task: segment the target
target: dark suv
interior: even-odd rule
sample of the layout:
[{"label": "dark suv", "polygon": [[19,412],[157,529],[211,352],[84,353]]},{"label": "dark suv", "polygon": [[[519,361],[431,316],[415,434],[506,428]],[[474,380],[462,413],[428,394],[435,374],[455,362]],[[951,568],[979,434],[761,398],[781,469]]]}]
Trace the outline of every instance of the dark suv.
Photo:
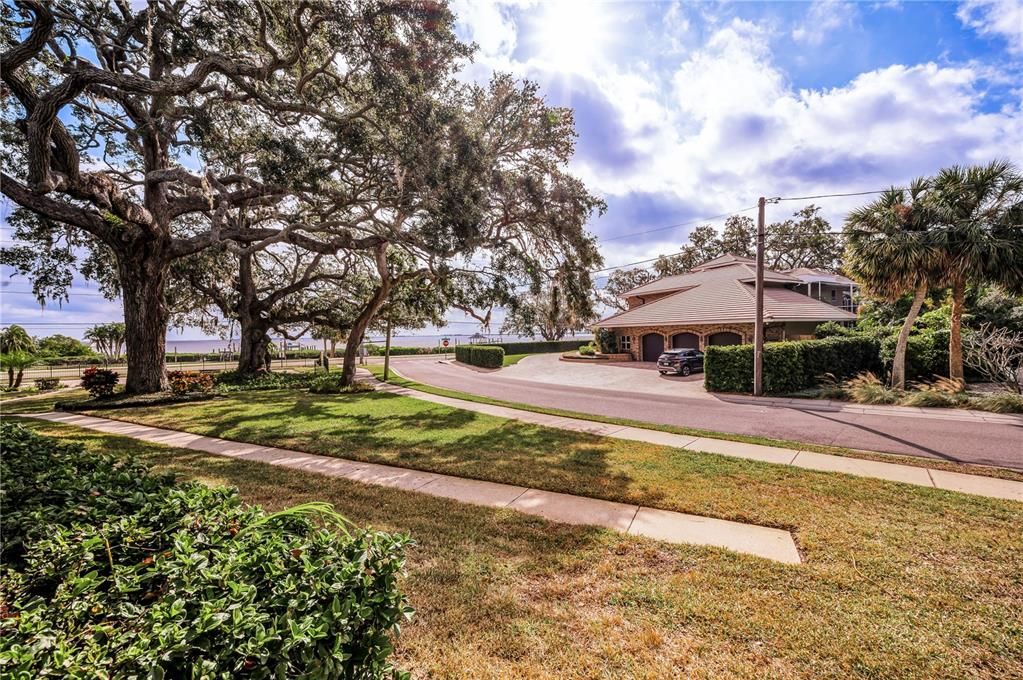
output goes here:
[{"label": "dark suv", "polygon": [[687,376],[696,371],[702,371],[704,364],[704,353],[695,349],[670,349],[663,352],[659,357],[657,361],[658,370],[662,375],[671,372],[680,375]]}]

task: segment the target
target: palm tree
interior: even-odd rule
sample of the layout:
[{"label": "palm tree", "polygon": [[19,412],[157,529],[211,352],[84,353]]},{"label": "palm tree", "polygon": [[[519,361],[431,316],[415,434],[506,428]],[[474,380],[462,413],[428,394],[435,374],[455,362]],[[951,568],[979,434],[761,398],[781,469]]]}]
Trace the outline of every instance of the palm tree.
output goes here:
[{"label": "palm tree", "polygon": [[126,328],[124,323],[118,322],[101,324],[87,330],[84,334],[85,339],[89,340],[104,356],[109,361],[115,361],[121,356],[126,339]]},{"label": "palm tree", "polygon": [[38,361],[37,357],[23,350],[16,350],[0,355],[0,364],[8,370],[8,390],[18,390],[22,384],[24,371]]},{"label": "palm tree", "polygon": [[949,377],[960,381],[964,379],[961,330],[967,284],[973,283],[998,284],[1013,292],[1023,291],[1023,176],[1014,165],[1006,161],[995,161],[983,166],[954,166],[941,170],[933,179],[929,198],[942,223],[936,233],[945,252],[945,277],[951,287],[951,305],[949,351]]},{"label": "palm tree", "polygon": [[15,386],[15,369],[18,369],[17,386],[20,386],[24,369],[27,365],[18,366],[26,361],[25,357],[30,357],[36,350],[36,343],[20,325],[12,325],[0,332],[0,354],[4,355],[3,365],[8,369],[8,388],[12,390]]},{"label": "palm tree", "polygon": [[893,187],[873,202],[850,213],[845,222],[846,245],[845,266],[850,275],[862,284],[866,293],[888,300],[895,300],[908,293],[913,293],[913,301],[898,338],[892,367],[891,384],[895,389],[905,389],[905,358],[909,335],[930,287],[938,282],[942,252],[936,245],[931,233],[935,217],[927,201],[930,188],[927,180],[918,177],[907,189]]}]

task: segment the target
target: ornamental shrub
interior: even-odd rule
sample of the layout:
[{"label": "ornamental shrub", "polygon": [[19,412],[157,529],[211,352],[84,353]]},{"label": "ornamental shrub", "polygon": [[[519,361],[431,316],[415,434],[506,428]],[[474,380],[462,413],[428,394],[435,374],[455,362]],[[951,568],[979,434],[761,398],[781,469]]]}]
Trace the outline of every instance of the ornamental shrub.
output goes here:
[{"label": "ornamental shrub", "polygon": [[303,389],[308,387],[315,374],[309,373],[261,372],[253,375],[232,370],[218,373],[215,377],[215,385],[218,393],[229,393],[245,391],[287,389]]},{"label": "ornamental shrub", "polygon": [[38,435],[18,424],[0,423],[4,455],[0,463],[5,509],[0,559],[6,613],[0,620],[0,664],[6,677],[226,678],[230,677],[381,678],[392,676],[392,635],[412,611],[397,585],[409,537],[353,528],[324,504],[309,504],[271,515],[242,503],[236,490],[193,483],[176,484],[171,476],[154,474],[137,460],[93,451]]},{"label": "ornamental shrub", "polygon": [[[906,353],[906,378],[910,380],[931,379],[936,376],[948,377],[949,362],[948,349],[950,333],[946,330],[926,330],[909,336]],[[894,356],[898,332],[884,338],[881,343],[881,356],[886,369],[890,369]]]},{"label": "ornamental shrub", "polygon": [[503,364],[503,360],[505,355],[505,351],[502,347],[496,346],[472,345],[460,345],[456,347],[455,357],[457,361],[475,366],[487,368],[500,368]]},{"label": "ornamental shrub", "polygon": [[[813,340],[770,343],[764,345],[764,391],[768,394],[790,393],[818,385],[826,375],[831,379],[840,379],[868,371],[875,371],[880,369],[879,345],[875,339],[864,336],[850,336]],[[707,346],[705,358],[705,386],[708,391],[725,392],[751,392],[753,388],[753,346],[749,345]]]},{"label": "ornamental shrub", "polygon": [[49,391],[54,390],[60,387],[61,383],[60,379],[55,377],[41,377],[34,380],[36,388],[40,391]]},{"label": "ornamental shrub", "polygon": [[208,393],[212,391],[214,387],[214,379],[212,375],[195,371],[169,371],[167,375],[170,388],[174,394],[199,393]]},{"label": "ornamental shrub", "polygon": [[340,373],[332,374],[321,374],[312,379],[310,383],[309,392],[317,394],[334,394],[347,393],[370,392],[375,390],[374,386],[370,383],[366,381],[356,381],[348,386],[343,386]]},{"label": "ornamental shrub", "polygon": [[596,346],[592,344],[579,346],[578,350],[579,354],[583,356],[596,356],[597,352]]},{"label": "ornamental shrub", "polygon": [[574,340],[552,341],[533,341],[501,343],[495,343],[491,346],[499,347],[504,350],[504,354],[528,354],[551,353],[558,353],[578,350],[580,339]]},{"label": "ornamental shrub", "polygon": [[108,369],[90,368],[83,371],[81,379],[81,386],[89,392],[92,397],[97,398],[111,395],[119,381],[119,374]]},{"label": "ornamental shrub", "polygon": [[613,354],[618,353],[618,338],[615,332],[608,328],[599,328],[595,336],[595,342],[601,353],[606,354]]}]

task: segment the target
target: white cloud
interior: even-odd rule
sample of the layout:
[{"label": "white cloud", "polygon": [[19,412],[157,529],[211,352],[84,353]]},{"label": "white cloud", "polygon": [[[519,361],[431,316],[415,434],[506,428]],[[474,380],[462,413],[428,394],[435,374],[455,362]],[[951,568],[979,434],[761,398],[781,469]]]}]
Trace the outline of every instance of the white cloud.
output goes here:
[{"label": "white cloud", "polygon": [[961,22],[984,36],[997,36],[1004,39],[1010,52],[1016,54],[1023,54],[1023,0],[968,0],[960,6],[957,15]]},{"label": "white cloud", "polygon": [[792,31],[791,36],[795,41],[814,46],[822,45],[830,34],[851,24],[856,17],[857,9],[854,3],[843,0],[817,0],[810,5],[803,22]]}]

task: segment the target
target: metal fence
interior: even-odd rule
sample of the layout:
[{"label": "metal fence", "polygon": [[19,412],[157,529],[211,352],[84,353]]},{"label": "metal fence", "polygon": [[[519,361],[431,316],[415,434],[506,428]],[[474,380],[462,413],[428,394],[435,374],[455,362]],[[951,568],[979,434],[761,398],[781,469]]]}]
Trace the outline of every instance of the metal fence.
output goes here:
[{"label": "metal fence", "polygon": [[[66,378],[79,378],[87,368],[99,368],[113,370],[123,373],[127,371],[127,366],[124,362],[92,361],[79,361],[55,365],[45,365],[37,364],[24,370],[25,381],[43,377]],[[210,372],[216,372],[237,369],[238,356],[231,357],[226,355],[216,359],[201,358],[197,360],[177,361],[175,355],[167,355],[166,370],[176,370]],[[312,358],[288,359],[278,358],[272,360],[272,368],[279,369],[312,368],[318,359]]]}]

